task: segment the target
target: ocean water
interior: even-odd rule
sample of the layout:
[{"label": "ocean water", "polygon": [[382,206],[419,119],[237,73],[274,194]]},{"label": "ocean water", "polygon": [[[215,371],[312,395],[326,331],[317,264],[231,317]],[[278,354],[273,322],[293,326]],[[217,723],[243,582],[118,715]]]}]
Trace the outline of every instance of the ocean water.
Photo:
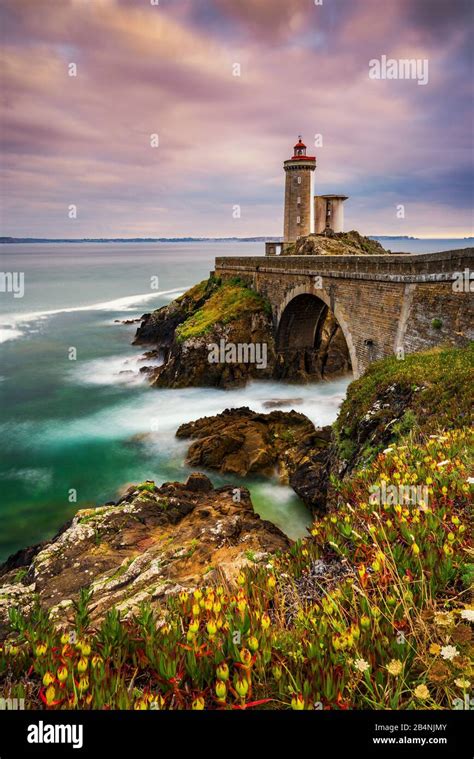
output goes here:
[{"label": "ocean water", "polygon": [[[262,255],[263,243],[111,244],[24,244],[0,246],[2,272],[24,272],[25,293],[21,299],[10,293],[0,293],[0,421],[2,497],[0,503],[0,562],[17,549],[49,537],[81,507],[97,505],[114,498],[125,484],[153,478],[157,483],[185,479],[190,471],[184,463],[186,443],[174,437],[179,424],[232,407],[246,405],[257,411],[263,410],[266,399],[300,399],[296,409],[308,415],[318,426],[333,422],[345,393],[349,379],[301,387],[271,382],[254,382],[244,389],[225,391],[210,389],[159,390],[150,388],[139,371],[144,348],[130,346],[137,324],[123,325],[120,320],[137,318],[145,312],[161,306],[210,274],[216,255]],[[282,528],[292,539],[304,535],[311,520],[308,511],[291,490],[271,481],[253,479],[248,482],[256,511]],[[209,473],[215,485],[233,482],[231,478]],[[77,492],[77,502],[70,501],[70,490]],[[442,250],[441,244],[432,243],[431,250]],[[447,247],[462,247],[458,242]]]}]

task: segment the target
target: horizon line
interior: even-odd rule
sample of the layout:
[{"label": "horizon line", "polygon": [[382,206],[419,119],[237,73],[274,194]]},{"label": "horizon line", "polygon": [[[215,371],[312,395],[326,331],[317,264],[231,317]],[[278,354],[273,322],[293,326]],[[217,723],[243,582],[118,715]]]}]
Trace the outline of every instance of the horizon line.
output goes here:
[{"label": "horizon line", "polygon": [[[59,237],[55,238],[34,236],[35,235],[24,236],[2,235],[0,238],[0,244],[4,244],[13,243],[18,241],[33,242],[48,242],[52,243],[71,242],[136,242],[140,241],[149,242],[220,241],[230,240],[245,241],[273,241],[277,242],[282,240],[282,235],[264,235],[224,236],[215,237],[211,236],[195,237],[191,236],[175,237],[82,237],[75,238],[65,237]],[[365,236],[369,238],[403,239],[422,240],[467,240],[474,239],[474,234],[446,236],[433,236],[382,234],[370,234]]]}]

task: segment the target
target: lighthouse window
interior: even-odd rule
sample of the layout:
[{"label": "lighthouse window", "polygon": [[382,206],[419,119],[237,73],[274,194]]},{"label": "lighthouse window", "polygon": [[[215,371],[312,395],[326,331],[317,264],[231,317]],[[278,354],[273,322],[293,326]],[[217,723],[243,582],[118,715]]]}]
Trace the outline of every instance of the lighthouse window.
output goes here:
[{"label": "lighthouse window", "polygon": [[300,216],[297,216],[296,220],[297,224],[300,224]]},{"label": "lighthouse window", "polygon": [[301,203],[301,198],[299,195],[297,198],[297,205],[300,205]]},{"label": "lighthouse window", "polygon": [[299,175],[297,178],[297,183],[300,184],[301,184],[301,178]]}]

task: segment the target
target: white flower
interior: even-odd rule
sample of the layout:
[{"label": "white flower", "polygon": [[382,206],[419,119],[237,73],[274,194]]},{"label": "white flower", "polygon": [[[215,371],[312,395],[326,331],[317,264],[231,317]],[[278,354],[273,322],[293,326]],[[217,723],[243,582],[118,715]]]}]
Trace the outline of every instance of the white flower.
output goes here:
[{"label": "white flower", "polygon": [[474,609],[463,609],[460,614],[462,618],[468,621],[473,622],[474,622]]},{"label": "white flower", "polygon": [[474,484],[474,477],[468,477],[467,482],[469,484]]},{"label": "white flower", "polygon": [[383,454],[387,454],[391,452],[392,452],[393,448],[389,447],[383,450]]},{"label": "white flower", "polygon": [[438,463],[437,466],[438,468],[441,467],[445,466],[446,464],[450,463],[450,460],[445,460],[443,461]]},{"label": "white flower", "polygon": [[467,690],[470,686],[471,685],[470,681],[465,678],[459,678],[454,681],[457,686],[465,690]]},{"label": "white flower", "polygon": [[354,664],[355,668],[361,672],[364,672],[370,669],[370,665],[366,660],[362,659],[355,659]]},{"label": "white flower", "polygon": [[442,647],[440,653],[443,658],[451,661],[458,655],[458,651],[456,647],[451,645],[447,645],[447,646]]}]

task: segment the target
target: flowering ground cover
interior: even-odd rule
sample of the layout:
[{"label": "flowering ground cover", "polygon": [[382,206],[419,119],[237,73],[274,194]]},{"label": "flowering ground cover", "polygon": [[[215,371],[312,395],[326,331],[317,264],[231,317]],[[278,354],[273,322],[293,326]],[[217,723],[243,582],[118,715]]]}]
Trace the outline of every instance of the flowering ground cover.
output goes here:
[{"label": "flowering ground cover", "polygon": [[[429,430],[421,427],[400,433],[395,441],[340,481],[333,477],[334,500],[327,513],[315,521],[308,539],[295,543],[289,552],[277,555],[264,567],[243,569],[234,588],[224,583],[174,595],[159,612],[144,605],[134,620],[123,622],[113,610],[98,629],[91,628],[88,613],[89,593],[85,588],[76,606],[74,629],[57,629],[39,607],[28,620],[16,609],[11,615],[11,635],[0,647],[0,680],[5,697],[25,699],[26,708],[76,709],[454,709],[469,708],[474,674],[472,659],[472,626],[474,614],[470,591],[474,575],[471,504],[473,431],[465,424],[435,430],[430,420]],[[373,498],[374,492],[387,493],[386,484],[395,484],[403,497]],[[409,487],[423,486],[423,497],[411,498]]]}]

